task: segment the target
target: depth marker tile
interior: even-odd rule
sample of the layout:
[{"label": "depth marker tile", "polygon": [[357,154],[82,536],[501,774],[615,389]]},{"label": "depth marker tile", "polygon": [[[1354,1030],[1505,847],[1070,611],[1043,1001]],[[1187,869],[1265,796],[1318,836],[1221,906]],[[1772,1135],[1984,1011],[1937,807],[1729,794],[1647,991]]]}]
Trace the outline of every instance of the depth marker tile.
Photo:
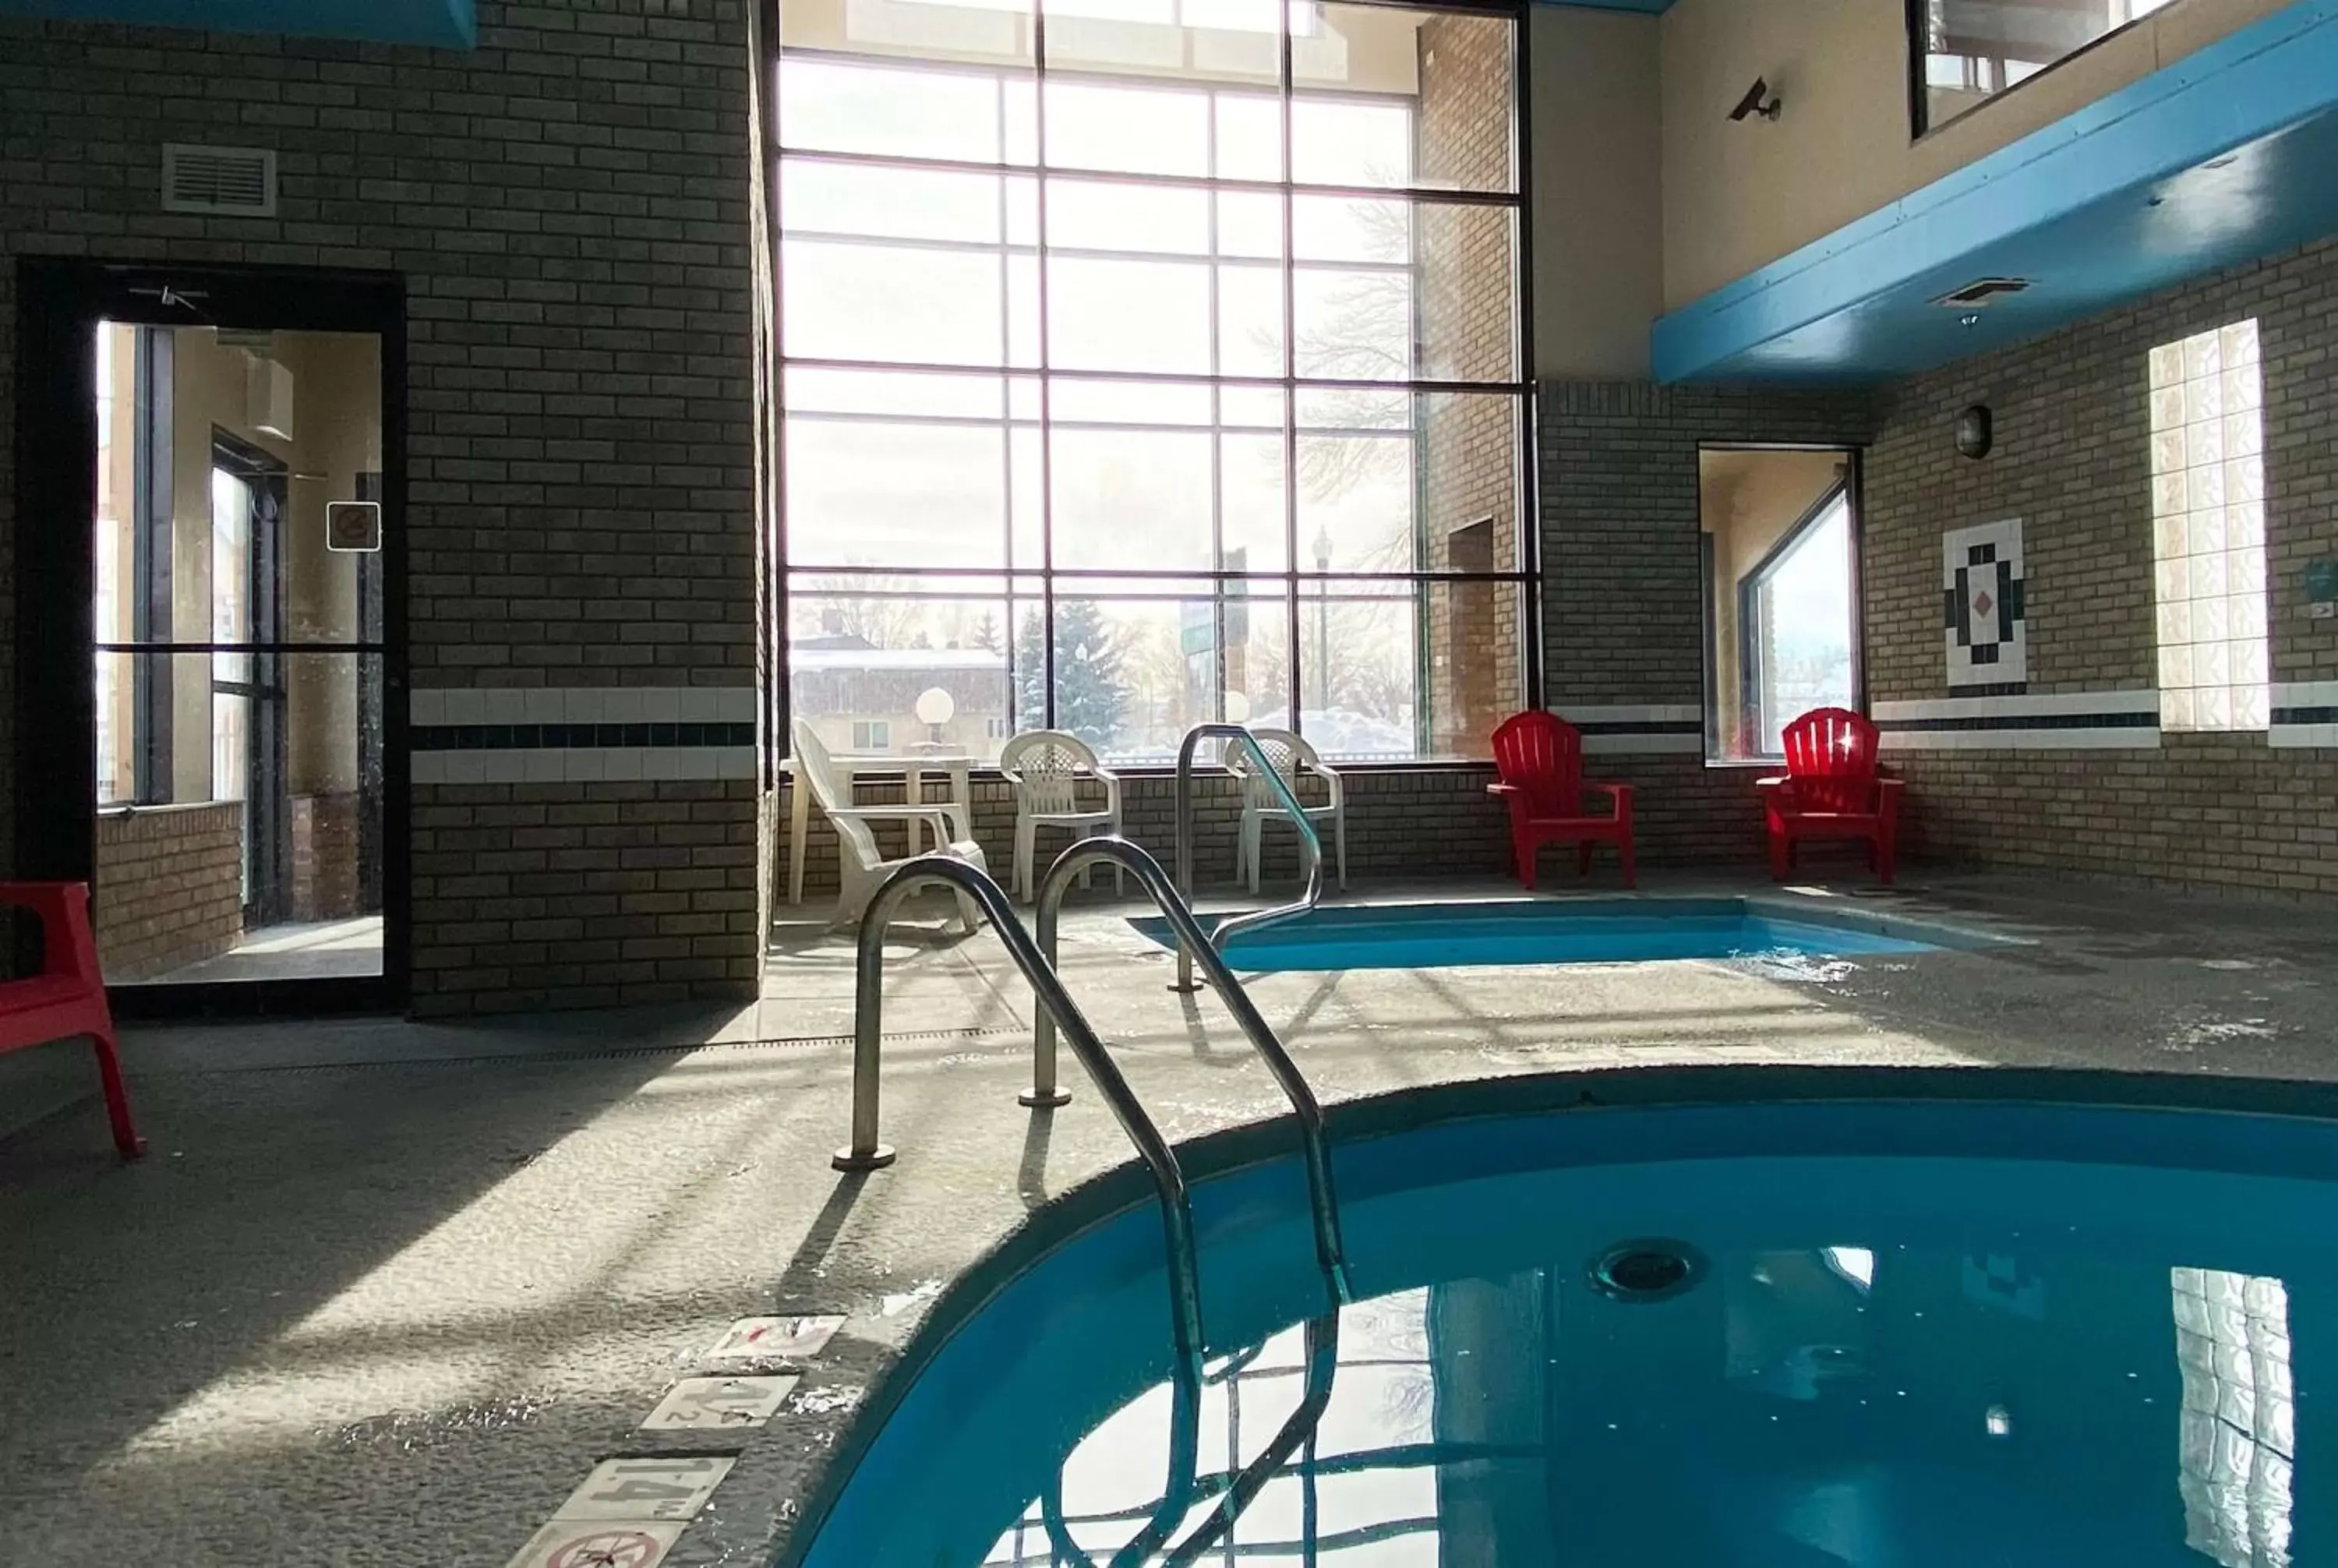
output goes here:
[{"label": "depth marker tile", "polygon": [[622,1521],[643,1520],[686,1522],[700,1511],[736,1461],[732,1455],[688,1457],[624,1457],[603,1461],[554,1515],[555,1521],[594,1520]]},{"label": "depth marker tile", "polygon": [[675,1383],[641,1426],[645,1430],[716,1430],[760,1427],[771,1418],[800,1379],[797,1374],[766,1376],[689,1377]]}]

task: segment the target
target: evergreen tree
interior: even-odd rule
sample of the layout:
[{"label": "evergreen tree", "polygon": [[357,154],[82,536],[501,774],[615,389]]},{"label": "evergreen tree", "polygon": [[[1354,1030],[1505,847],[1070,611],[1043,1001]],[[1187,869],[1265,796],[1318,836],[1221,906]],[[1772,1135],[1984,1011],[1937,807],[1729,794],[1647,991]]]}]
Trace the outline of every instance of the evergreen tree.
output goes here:
[{"label": "evergreen tree", "polygon": [[[1130,692],[1124,669],[1124,654],[1095,601],[1064,600],[1056,606],[1055,728],[1070,731],[1095,746],[1107,746],[1116,739],[1126,712]],[[1036,608],[1026,614],[1018,631],[1016,653],[1018,722],[1026,728],[1039,725],[1046,711],[1046,663],[1043,652],[1041,615]]]}]

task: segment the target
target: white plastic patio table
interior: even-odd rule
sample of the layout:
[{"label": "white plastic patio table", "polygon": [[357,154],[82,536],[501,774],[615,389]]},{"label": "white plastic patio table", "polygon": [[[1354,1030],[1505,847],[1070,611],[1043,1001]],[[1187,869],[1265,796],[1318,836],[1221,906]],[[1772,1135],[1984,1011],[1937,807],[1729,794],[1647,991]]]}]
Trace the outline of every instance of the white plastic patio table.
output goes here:
[{"label": "white plastic patio table", "polygon": [[[914,756],[837,754],[833,759],[838,770],[848,780],[862,776],[900,777],[905,779],[907,802],[935,805],[948,813],[955,839],[972,838],[970,777],[974,758],[964,754],[935,754]],[[794,760],[789,759],[784,765],[791,779],[790,818],[790,903],[801,905],[811,791],[797,779]],[[924,778],[928,771],[947,773],[949,782],[948,797],[940,801],[924,801]],[[912,852],[918,848],[913,829]]]}]

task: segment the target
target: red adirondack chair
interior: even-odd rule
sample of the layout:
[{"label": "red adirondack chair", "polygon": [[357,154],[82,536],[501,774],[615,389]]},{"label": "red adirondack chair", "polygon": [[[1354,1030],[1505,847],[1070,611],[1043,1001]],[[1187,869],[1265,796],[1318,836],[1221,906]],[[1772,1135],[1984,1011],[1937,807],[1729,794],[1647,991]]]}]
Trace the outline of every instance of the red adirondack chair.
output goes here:
[{"label": "red adirondack chair", "polygon": [[1756,786],[1764,806],[1773,876],[1781,881],[1789,875],[1797,839],[1859,839],[1869,843],[1871,863],[1884,884],[1892,882],[1896,848],[1896,817],[1903,782],[1880,774],[1876,727],[1863,716],[1843,709],[1822,708],[1800,715],[1783,732],[1787,775],[1759,779]]},{"label": "red adirondack chair", "polygon": [[115,1038],[88,914],[88,887],[81,883],[0,882],[0,903],[31,909],[41,919],[44,934],[44,964],[39,975],[0,983],[0,1054],[80,1035],[89,1035],[94,1046],[115,1145],[122,1156],[134,1159],[145,1149],[134,1128],[120,1067]]},{"label": "red adirondack chair", "polygon": [[[1616,846],[1626,887],[1635,884],[1636,866],[1633,835],[1633,786],[1583,779],[1580,734],[1573,726],[1546,711],[1529,710],[1512,715],[1493,732],[1492,750],[1499,781],[1488,786],[1489,793],[1507,801],[1511,819],[1515,870],[1526,888],[1534,888],[1537,850],[1545,842],[1578,844],[1578,875],[1587,874],[1596,845],[1606,841]],[[1605,815],[1586,815],[1583,798],[1588,789],[1607,795],[1611,809]]]}]

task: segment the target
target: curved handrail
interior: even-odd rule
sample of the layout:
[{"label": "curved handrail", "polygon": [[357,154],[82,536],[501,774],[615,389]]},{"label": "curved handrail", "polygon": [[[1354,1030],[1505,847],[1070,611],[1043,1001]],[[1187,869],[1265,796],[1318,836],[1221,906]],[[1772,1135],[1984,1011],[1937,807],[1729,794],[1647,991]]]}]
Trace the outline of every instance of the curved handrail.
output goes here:
[{"label": "curved handrail", "polygon": [[[1215,722],[1195,725],[1184,734],[1178,755],[1174,779],[1175,887],[1189,901],[1193,893],[1192,773],[1194,752],[1201,740],[1213,738],[1235,741],[1245,747],[1294,824],[1306,852],[1307,879],[1301,899],[1292,904],[1246,912],[1221,922],[1214,931],[1214,945],[1222,951],[1231,936],[1239,932],[1262,928],[1312,911],[1320,904],[1322,889],[1322,854],[1320,838],[1296,795],[1247,727],[1232,723]],[[1178,949],[1177,989],[1193,990],[1193,946],[1181,939]]]},{"label": "curved handrail", "polygon": [[[1350,1299],[1336,1196],[1321,1105],[1284,1044],[1267,1024],[1157,860],[1142,848],[1121,837],[1080,839],[1058,857],[1043,877],[1036,894],[1036,949],[1051,975],[1056,972],[1061,906],[1072,878],[1095,862],[1109,862],[1129,872],[1166,917],[1184,949],[1195,955],[1222,1000],[1283,1091],[1300,1127],[1319,1258],[1339,1303]],[[1022,1102],[1030,1105],[1060,1104],[1066,1097],[1056,1083],[1056,1029],[1044,1008],[1034,1016],[1034,1087]]]},{"label": "curved handrail", "polygon": [[879,885],[861,917],[857,946],[857,991],[851,1142],[831,1159],[838,1170],[866,1171],[891,1164],[896,1152],[878,1142],[883,944],[893,911],[910,891],[931,881],[950,884],[975,900],[1032,988],[1039,1014],[1050,1017],[1066,1038],[1154,1178],[1166,1234],[1174,1375],[1199,1388],[1203,1344],[1197,1259],[1187,1184],[1173,1151],[1047,961],[1021,925],[1005,892],[987,872],[954,857],[929,853],[900,863]]}]

